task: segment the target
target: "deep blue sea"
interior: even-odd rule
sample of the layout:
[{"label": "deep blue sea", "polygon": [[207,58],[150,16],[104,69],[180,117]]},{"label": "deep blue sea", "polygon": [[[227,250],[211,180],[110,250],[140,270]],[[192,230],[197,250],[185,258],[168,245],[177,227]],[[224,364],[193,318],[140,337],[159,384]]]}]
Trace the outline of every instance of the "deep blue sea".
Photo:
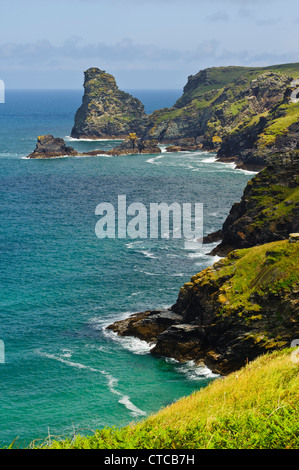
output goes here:
[{"label": "deep blue sea", "polygon": [[[69,436],[76,432],[87,434],[106,426],[122,426],[141,419],[180,398],[207,385],[215,377],[206,367],[197,367],[191,362],[180,364],[173,360],[151,357],[148,344],[134,338],[120,338],[105,330],[105,326],[134,312],[170,306],[176,301],[180,287],[196,273],[215,262],[217,258],[206,255],[214,245],[200,247],[194,251],[185,250],[183,239],[98,239],[95,233],[96,221],[95,208],[99,203],[108,202],[116,206],[118,195],[126,195],[128,203],[141,202],[147,207],[152,203],[202,203],[204,210],[204,235],[220,228],[234,202],[239,201],[245,186],[254,173],[234,169],[234,165],[216,163],[215,155],[202,152],[165,153],[163,145],[161,155],[72,157],[43,160],[29,160],[25,158],[35,148],[37,136],[48,133],[63,138],[78,151],[112,148],[116,143],[111,141],[79,141],[69,138],[76,110],[81,103],[82,91],[8,91],[5,104],[0,104],[0,204],[1,217],[0,238],[0,338],[5,346],[5,362],[0,364],[0,447],[7,446],[18,436],[17,445],[24,447],[35,439],[43,440],[49,436]],[[172,105],[180,95],[181,91],[129,91],[144,103],[147,112]]]}]

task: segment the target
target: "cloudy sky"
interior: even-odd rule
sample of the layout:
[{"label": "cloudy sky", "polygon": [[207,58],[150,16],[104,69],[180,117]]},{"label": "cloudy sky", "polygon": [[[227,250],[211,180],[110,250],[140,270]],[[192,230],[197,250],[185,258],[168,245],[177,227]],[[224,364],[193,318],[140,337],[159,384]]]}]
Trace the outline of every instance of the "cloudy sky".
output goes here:
[{"label": "cloudy sky", "polygon": [[126,89],[167,88],[180,89],[185,85],[188,76],[206,67],[230,65],[260,66],[299,61],[299,0],[74,0],[0,0],[0,79],[4,80],[6,88],[64,88],[81,89],[83,80],[83,71],[94,66],[113,74],[119,86]]}]

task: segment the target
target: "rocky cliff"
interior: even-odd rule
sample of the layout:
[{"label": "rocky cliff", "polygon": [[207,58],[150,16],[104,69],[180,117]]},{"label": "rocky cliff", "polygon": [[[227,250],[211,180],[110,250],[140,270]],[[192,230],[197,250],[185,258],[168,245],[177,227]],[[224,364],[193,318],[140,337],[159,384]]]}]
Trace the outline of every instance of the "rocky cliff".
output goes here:
[{"label": "rocky cliff", "polygon": [[267,155],[272,152],[284,149],[292,150],[298,148],[298,135],[299,107],[298,99],[294,98],[298,85],[294,78],[299,77],[299,64],[287,64],[265,68],[223,67],[206,69],[193,76],[189,77],[182,96],[172,108],[157,110],[150,116],[145,136],[163,142],[175,144],[177,149],[186,147],[186,139],[190,150],[199,149],[211,150],[218,152],[218,158],[224,161],[234,161],[241,167],[251,169],[260,169],[265,166]]},{"label": "rocky cliff", "polygon": [[139,136],[143,133],[147,122],[147,116],[144,110],[144,106],[138,99],[119,89],[113,76],[97,68],[91,68],[85,71],[84,90],[84,94],[81,107],[76,111],[74,126],[71,133],[71,137],[80,138],[123,138],[130,133],[134,132]]},{"label": "rocky cliff", "polygon": [[266,167],[248,182],[240,202],[233,205],[227,218],[224,223],[221,231],[216,233],[223,240],[211,253],[222,256],[237,248],[245,248],[287,238],[289,233],[299,231],[299,151],[272,154],[268,157]]},{"label": "rocky cliff", "polygon": [[299,243],[285,240],[247,249],[233,251],[226,257],[193,277],[181,289],[176,303],[168,310],[144,312],[132,316],[125,320],[112,324],[107,328],[121,335],[131,335],[153,343],[152,354],[174,358],[179,361],[193,360],[198,363],[204,363],[214,372],[225,375],[236,370],[263,353],[288,347],[293,339],[299,337],[298,265],[299,261]]}]

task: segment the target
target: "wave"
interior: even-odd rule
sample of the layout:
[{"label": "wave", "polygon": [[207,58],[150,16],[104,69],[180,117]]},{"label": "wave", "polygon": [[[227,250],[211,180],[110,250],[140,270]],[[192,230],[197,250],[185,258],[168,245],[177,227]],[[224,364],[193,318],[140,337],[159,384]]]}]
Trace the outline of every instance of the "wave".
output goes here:
[{"label": "wave", "polygon": [[145,256],[147,258],[153,259],[157,259],[157,255],[156,257],[150,250],[136,250],[136,252],[141,254]]},{"label": "wave", "polygon": [[89,142],[106,141],[104,142],[111,141],[113,142],[118,141],[122,141],[125,139],[106,139],[100,138],[96,139],[80,138],[74,138],[70,136],[65,136],[65,140],[68,141]]},{"label": "wave", "polygon": [[94,372],[103,373],[103,371],[94,368],[80,363],[71,361],[67,359],[66,359],[64,355],[60,356],[58,356],[53,354],[37,351],[40,356],[48,358],[48,359],[52,359],[65,364],[71,367],[73,367],[79,369],[85,369]]},{"label": "wave", "polygon": [[110,374],[105,372],[104,376],[105,374],[108,380],[108,387],[111,392],[112,393],[118,396],[120,396],[119,403],[124,405],[128,410],[132,412],[133,416],[145,416],[146,414],[147,413],[143,411],[134,405],[131,401],[129,396],[123,394],[114,388],[116,384],[117,386],[118,380]]},{"label": "wave", "polygon": [[237,168],[236,167],[236,171],[238,171],[247,175],[255,175],[259,172],[257,171],[248,170]]},{"label": "wave", "polygon": [[154,345],[147,342],[136,337],[130,336],[120,336],[116,333],[103,327],[103,333],[107,338],[111,340],[111,339],[125,349],[137,355],[145,355],[149,354],[150,350]]},{"label": "wave", "polygon": [[194,361],[188,361],[181,366],[181,364],[178,368],[178,371],[184,375],[187,379],[194,381],[219,377],[219,375],[212,372],[207,366],[203,365],[196,365]]},{"label": "wave", "polygon": [[216,156],[211,156],[208,158],[202,159],[201,162],[204,163],[213,163],[217,162]]},{"label": "wave", "polygon": [[144,242],[142,241],[144,240],[140,240],[136,241],[133,241],[125,244],[125,246],[129,249],[134,249],[135,247],[135,245],[139,245]]},{"label": "wave", "polygon": [[134,405],[131,401],[129,396],[123,394],[117,390],[116,390],[115,386],[119,381],[109,373],[103,370],[96,369],[90,366],[87,366],[80,363],[71,361],[67,359],[63,356],[56,356],[56,355],[39,351],[39,355],[46,358],[55,360],[63,363],[71,367],[74,367],[80,369],[85,369],[90,371],[99,373],[106,377],[108,381],[108,388],[110,392],[120,397],[118,401],[119,403],[124,405],[131,413],[134,416],[142,416],[146,415],[146,413]]},{"label": "wave", "polygon": [[165,155],[160,155],[155,157],[154,157],[147,160],[146,159],[146,163],[154,164],[159,165],[160,163],[161,162],[157,162],[155,161],[161,159],[165,157]]}]

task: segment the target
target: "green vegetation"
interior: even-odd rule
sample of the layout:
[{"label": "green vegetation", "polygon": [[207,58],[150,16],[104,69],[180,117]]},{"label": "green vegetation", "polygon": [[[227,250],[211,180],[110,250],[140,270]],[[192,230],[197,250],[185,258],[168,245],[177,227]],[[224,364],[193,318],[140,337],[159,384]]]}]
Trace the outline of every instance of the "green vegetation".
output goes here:
[{"label": "green vegetation", "polygon": [[298,120],[299,114],[299,103],[291,103],[289,104],[284,104],[279,107],[277,111],[281,113],[281,116],[273,119],[265,128],[263,133],[259,137],[257,144],[259,147],[263,147],[268,146],[274,144],[277,136],[285,134],[290,126]]},{"label": "green vegetation", "polygon": [[[292,361],[291,355],[292,349],[285,350],[264,355],[247,365],[236,373],[232,373],[226,377],[216,379],[205,388],[165,408],[141,422],[121,428],[114,427],[95,431],[93,435],[85,436],[78,435],[71,438],[46,440],[40,447],[55,449],[280,449],[299,449],[299,422],[298,418],[299,388],[299,364]],[[33,447],[38,447],[36,442]]]},{"label": "green vegetation", "polygon": [[[190,290],[195,293],[200,290],[206,285],[214,285],[218,287],[214,300],[220,305],[218,315],[223,316],[237,315],[244,318],[247,322],[254,321],[265,322],[264,315],[258,315],[259,312],[266,313],[262,307],[263,302],[272,295],[283,297],[299,285],[299,274],[298,270],[299,260],[299,251],[297,243],[291,243],[287,240],[283,240],[232,252],[213,266],[192,277],[190,282],[185,284],[181,290],[182,293]],[[265,330],[263,339],[267,342],[271,335],[269,331]],[[273,346],[271,339],[269,346]]]}]

